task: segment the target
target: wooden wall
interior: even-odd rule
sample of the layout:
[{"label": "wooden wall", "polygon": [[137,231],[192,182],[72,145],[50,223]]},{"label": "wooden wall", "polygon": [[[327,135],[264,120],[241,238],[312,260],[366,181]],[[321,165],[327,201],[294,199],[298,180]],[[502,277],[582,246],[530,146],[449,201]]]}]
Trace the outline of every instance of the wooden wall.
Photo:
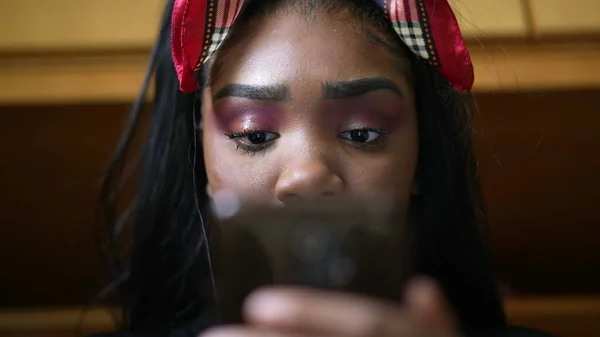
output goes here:
[{"label": "wooden wall", "polygon": [[477,121],[475,143],[497,256],[499,269],[504,279],[519,291],[538,293],[600,293],[600,195],[600,100],[599,91],[548,91],[544,92],[489,94],[477,96],[480,111],[474,115]]},{"label": "wooden wall", "polygon": [[[529,293],[600,293],[600,223],[597,211],[600,198],[600,91],[570,91],[566,92],[548,92],[481,94],[476,96],[480,111],[476,112],[477,126],[476,147],[494,239],[500,276],[518,291]],[[100,179],[126,119],[128,104],[99,104],[94,105],[38,106],[0,107],[0,203],[2,210],[0,233],[0,265],[3,271],[0,281],[0,306],[86,304],[103,287],[105,269],[98,257],[94,236],[93,217]]]},{"label": "wooden wall", "polygon": [[0,265],[4,275],[0,279],[0,305],[8,306],[27,305],[62,305],[88,303],[104,284],[104,265],[100,262],[97,248],[93,235],[93,218],[102,175],[125,121],[128,109],[127,105],[90,105],[86,106],[70,106],[4,107],[0,108],[0,192],[1,217],[0,236]]}]

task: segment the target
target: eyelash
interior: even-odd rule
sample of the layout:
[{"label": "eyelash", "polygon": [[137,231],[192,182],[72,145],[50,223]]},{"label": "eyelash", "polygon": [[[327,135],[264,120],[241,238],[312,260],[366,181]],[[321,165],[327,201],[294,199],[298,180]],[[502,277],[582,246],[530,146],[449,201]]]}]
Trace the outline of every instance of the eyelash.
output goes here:
[{"label": "eyelash", "polygon": [[[340,139],[341,138],[352,146],[364,150],[372,150],[377,149],[383,146],[387,142],[388,138],[387,136],[391,133],[387,130],[374,128],[365,127],[363,128],[359,128],[353,129],[340,133]],[[370,142],[360,142],[354,141],[341,137],[341,135],[356,131],[363,132],[373,132],[378,134],[378,138]]]},{"label": "eyelash", "polygon": [[[242,132],[238,133],[228,133],[224,135],[237,143],[237,149],[241,149],[248,154],[255,154],[266,149],[271,146],[274,140],[279,139],[280,135],[276,133],[251,129],[247,129]],[[274,135],[274,138],[267,141],[261,144],[247,144],[241,141],[242,138],[250,136],[257,133],[263,133],[271,135]]]},{"label": "eyelash", "polygon": [[[247,129],[242,132],[236,133],[227,133],[224,135],[231,140],[235,141],[237,145],[237,149],[241,149],[248,154],[255,154],[265,150],[272,145],[274,141],[281,137],[277,133],[251,129]],[[387,136],[390,132],[383,129],[370,128],[366,127],[364,128],[359,128],[346,131],[340,133],[339,136],[343,141],[356,148],[363,150],[371,150],[379,148],[385,144],[387,140]],[[348,139],[341,135],[357,131],[360,132],[373,132],[378,134],[378,138],[370,142],[359,142]],[[273,138],[261,144],[248,144],[241,141],[242,138],[250,136],[257,133],[263,133],[273,135]]]}]

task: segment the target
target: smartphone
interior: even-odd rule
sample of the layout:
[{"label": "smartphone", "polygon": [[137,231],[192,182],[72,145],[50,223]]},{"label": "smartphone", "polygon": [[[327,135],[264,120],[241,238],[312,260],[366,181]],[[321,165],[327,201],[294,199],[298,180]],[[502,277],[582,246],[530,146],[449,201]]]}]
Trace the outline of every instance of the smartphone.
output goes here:
[{"label": "smartphone", "polygon": [[255,289],[270,285],[288,285],[347,292],[392,300],[399,300],[410,265],[410,260],[404,242],[408,242],[406,217],[379,205],[346,201],[279,207],[256,206],[243,208],[233,216],[220,221],[220,229],[213,240],[213,259],[217,284],[219,316],[222,324],[233,324],[242,323],[242,306],[245,298]]}]

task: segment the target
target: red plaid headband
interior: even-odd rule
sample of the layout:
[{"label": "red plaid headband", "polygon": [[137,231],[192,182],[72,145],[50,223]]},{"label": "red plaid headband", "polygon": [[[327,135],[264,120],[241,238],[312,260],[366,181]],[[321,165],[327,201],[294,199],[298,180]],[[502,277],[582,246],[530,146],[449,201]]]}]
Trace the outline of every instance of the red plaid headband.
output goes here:
[{"label": "red plaid headband", "polygon": [[[435,68],[456,88],[462,90],[471,90],[474,80],[474,73],[470,57],[462,36],[455,16],[447,0],[373,0],[379,4],[393,25],[395,31],[412,52]],[[242,0],[176,0],[173,11],[172,21],[172,49],[174,61],[180,82],[180,89],[185,92],[193,92],[199,89],[195,74],[202,66],[218,49],[224,40],[246,1]]]}]

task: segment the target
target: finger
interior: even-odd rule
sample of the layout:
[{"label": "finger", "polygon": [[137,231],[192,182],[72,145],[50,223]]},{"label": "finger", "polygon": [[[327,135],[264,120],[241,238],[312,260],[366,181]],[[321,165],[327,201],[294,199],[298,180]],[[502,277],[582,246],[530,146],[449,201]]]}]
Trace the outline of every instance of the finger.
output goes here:
[{"label": "finger", "polygon": [[456,331],[458,325],[454,315],[449,304],[446,300],[440,286],[432,280],[425,278],[421,278],[411,281],[407,287],[405,294],[405,302],[409,309],[413,314],[415,319],[419,321],[420,325],[427,328],[427,330],[438,333],[445,332],[452,332]]},{"label": "finger", "polygon": [[314,335],[360,337],[411,336],[414,331],[407,316],[396,303],[382,302],[358,296],[325,292],[304,289],[276,288],[257,292],[250,296],[245,305],[245,316],[249,323],[264,327]]},{"label": "finger", "polygon": [[235,327],[223,327],[211,329],[200,335],[200,337],[309,337],[309,336],[297,334],[278,331],[273,331],[257,329],[250,328],[241,326]]}]

